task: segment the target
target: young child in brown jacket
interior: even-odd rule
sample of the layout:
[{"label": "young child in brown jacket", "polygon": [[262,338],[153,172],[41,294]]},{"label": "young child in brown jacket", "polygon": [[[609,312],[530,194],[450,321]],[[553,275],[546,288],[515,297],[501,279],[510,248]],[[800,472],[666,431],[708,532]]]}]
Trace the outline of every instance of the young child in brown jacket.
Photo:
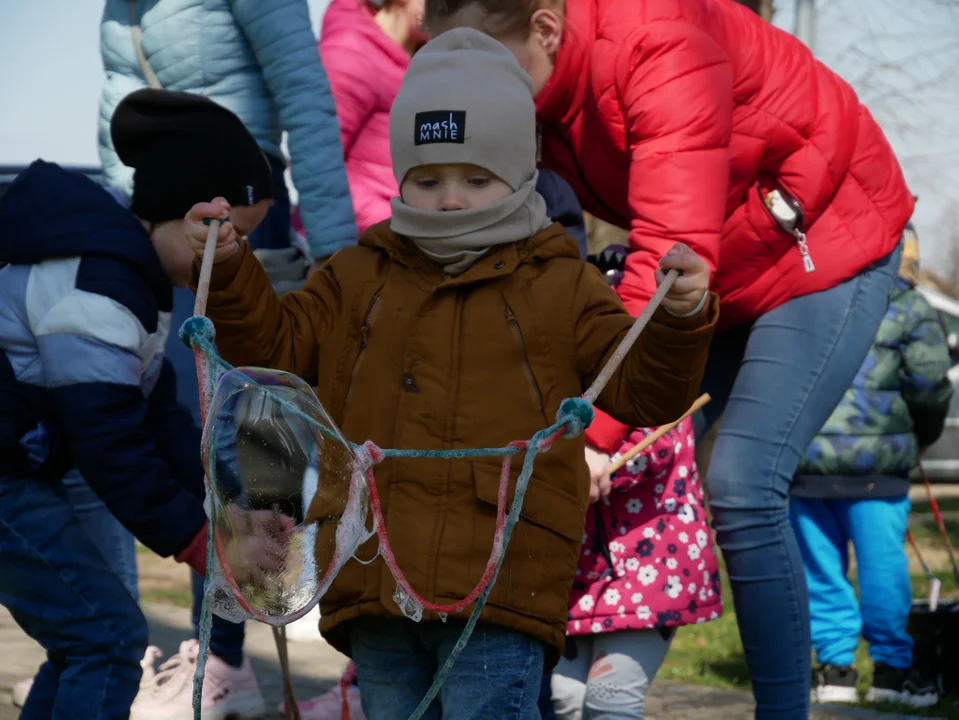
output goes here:
[{"label": "young child in brown jacket", "polygon": [[[532,435],[555,421],[561,400],[583,394],[634,322],[594,266],[581,262],[575,241],[547,218],[536,184],[535,114],[530,79],[503,45],[481,33],[460,28],[437,37],[415,55],[391,113],[391,153],[401,196],[392,201],[393,218],[367,230],[358,246],[341,250],[299,291],[277,298],[248,245],[225,223],[220,230],[208,306],[222,356],[234,364],[265,366],[295,373],[317,388],[322,402],[350,441],[374,441],[379,447],[442,450],[501,446]],[[555,665],[564,645],[568,599],[580,550],[590,487],[582,437],[559,441],[536,461],[522,513],[482,618],[427,718],[534,718],[543,667]],[[416,591],[433,602],[452,603],[467,596],[482,576],[493,543],[500,464],[496,458],[464,460],[389,459],[375,469],[386,527],[397,562]],[[442,622],[428,612],[419,625],[403,617],[392,598],[396,584],[381,558],[369,564],[347,563],[321,601],[323,637],[354,659],[368,719],[407,718],[424,695],[461,632],[463,619]],[[595,405],[631,426],[657,426],[676,419],[696,399],[718,310],[718,299],[708,291],[708,265],[686,246],[676,245],[660,266],[684,271]],[[228,203],[220,199],[195,206],[187,217],[188,233],[201,256],[206,233],[203,218],[227,218]]]}]

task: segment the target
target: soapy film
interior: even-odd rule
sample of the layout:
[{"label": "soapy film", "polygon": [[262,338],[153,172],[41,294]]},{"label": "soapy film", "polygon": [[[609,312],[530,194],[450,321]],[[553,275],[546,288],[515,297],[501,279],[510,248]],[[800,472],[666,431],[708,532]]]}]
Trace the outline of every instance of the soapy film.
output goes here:
[{"label": "soapy film", "polygon": [[369,495],[366,479],[353,451],[306,382],[288,373],[257,368],[236,368],[224,374],[217,386],[204,429],[203,444],[204,460],[210,485],[210,514],[217,561],[212,569],[212,612],[233,622],[253,618],[272,625],[283,625],[305,615],[319,600],[340,569],[360,545],[375,534],[375,528],[368,529]]}]

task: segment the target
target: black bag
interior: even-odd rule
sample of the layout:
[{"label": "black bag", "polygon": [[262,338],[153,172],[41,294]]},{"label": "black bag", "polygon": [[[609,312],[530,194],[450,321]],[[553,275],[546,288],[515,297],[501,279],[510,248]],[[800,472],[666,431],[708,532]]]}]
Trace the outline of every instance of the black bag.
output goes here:
[{"label": "black bag", "polygon": [[917,600],[913,602],[907,631],[914,638],[913,665],[925,676],[935,681],[941,696],[959,697],[959,599],[940,600],[935,610],[930,612],[928,600]]}]

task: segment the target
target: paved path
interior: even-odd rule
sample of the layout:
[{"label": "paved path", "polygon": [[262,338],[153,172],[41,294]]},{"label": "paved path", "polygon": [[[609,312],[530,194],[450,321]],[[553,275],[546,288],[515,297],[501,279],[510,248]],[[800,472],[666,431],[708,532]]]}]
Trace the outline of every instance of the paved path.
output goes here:
[{"label": "paved path", "polygon": [[[752,698],[745,692],[723,691],[679,683],[662,681],[655,684],[647,705],[647,719],[655,720],[753,720]],[[34,673],[43,658],[41,648],[21,632],[4,609],[0,606],[0,720],[16,720],[18,713],[10,701],[10,689],[15,682]],[[292,643],[288,646],[297,697],[304,700],[328,689],[340,675],[346,660],[327,645],[320,643]],[[258,679],[270,705],[274,707],[282,698],[279,666],[271,632],[268,627],[257,623],[248,623],[246,649],[256,669]],[[189,613],[185,610],[166,606],[148,605],[145,610],[151,626],[151,641],[162,648],[166,656],[172,654],[190,631]],[[883,714],[862,710],[843,710],[817,706],[810,715],[817,720],[907,720],[907,716]],[[268,720],[282,720],[277,713]]]}]

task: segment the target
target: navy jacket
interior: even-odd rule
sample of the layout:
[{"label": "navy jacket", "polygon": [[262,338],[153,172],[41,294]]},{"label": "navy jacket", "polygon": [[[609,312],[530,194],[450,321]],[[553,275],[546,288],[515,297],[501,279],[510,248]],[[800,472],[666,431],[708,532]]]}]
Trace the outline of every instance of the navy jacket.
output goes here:
[{"label": "navy jacket", "polygon": [[55,481],[74,465],[117,518],[146,545],[163,556],[175,555],[185,548],[203,527],[203,471],[200,459],[200,432],[188,411],[176,401],[176,379],[163,351],[169,331],[173,288],[142,225],[115,196],[88,179],[38,159],[0,197],[0,372],[0,478],[34,476],[40,481]]}]

